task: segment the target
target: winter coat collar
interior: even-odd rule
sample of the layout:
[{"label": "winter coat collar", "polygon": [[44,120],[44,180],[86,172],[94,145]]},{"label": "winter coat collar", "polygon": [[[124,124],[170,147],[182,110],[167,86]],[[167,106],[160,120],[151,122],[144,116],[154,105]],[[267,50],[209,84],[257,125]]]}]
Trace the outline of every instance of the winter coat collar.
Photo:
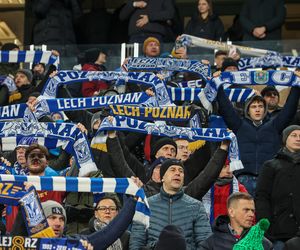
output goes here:
[{"label": "winter coat collar", "polygon": [[173,201],[178,200],[184,195],[183,189],[182,189],[178,192],[176,194],[172,195],[169,194],[164,191],[163,187],[161,187],[160,192],[161,198],[165,200],[167,200],[172,199]]}]

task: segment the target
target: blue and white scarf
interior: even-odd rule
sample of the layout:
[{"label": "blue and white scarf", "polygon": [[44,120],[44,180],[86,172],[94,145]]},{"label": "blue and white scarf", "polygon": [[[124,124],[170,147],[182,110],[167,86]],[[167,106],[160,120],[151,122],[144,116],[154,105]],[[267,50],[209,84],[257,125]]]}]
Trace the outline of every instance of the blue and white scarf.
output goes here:
[{"label": "blue and white scarf", "polygon": [[178,59],[170,58],[160,58],[140,57],[130,58],[125,66],[128,71],[156,71],[154,72],[163,71],[168,71],[191,72],[197,74],[206,80],[211,76],[210,65],[200,63],[199,61],[193,60]]},{"label": "blue and white scarf", "polygon": [[28,63],[43,63],[47,65],[53,64],[57,67],[59,66],[60,60],[58,56],[53,55],[51,51],[39,51],[41,50],[33,51],[14,51],[10,50],[12,51],[0,51],[0,63],[19,63],[23,62]]},{"label": "blue and white scarf", "polygon": [[138,197],[139,199],[136,206],[136,211],[133,220],[142,223],[148,227],[149,227],[150,210],[148,202],[143,189],[137,187],[135,183],[129,178],[91,178],[69,177],[62,177],[32,176],[4,175],[0,175],[0,182],[29,182],[33,184],[37,191],[47,190],[48,191],[80,192],[111,193],[117,193],[133,195]]},{"label": "blue and white scarf", "polygon": [[279,53],[275,52],[268,52],[267,54],[261,57],[259,57],[241,58],[238,63],[239,70],[245,70],[249,68],[259,68],[266,67],[264,68],[271,67],[300,67],[300,57],[286,56],[281,56]]},{"label": "blue and white scarf", "polygon": [[[112,104],[121,105],[138,105],[147,107],[158,106],[156,98],[148,96],[145,92],[138,92],[136,93],[129,93],[111,96],[105,96],[81,98],[63,98],[47,99],[43,99],[43,96],[40,96],[36,105],[35,108],[34,114],[37,119],[41,118],[43,116],[51,114],[52,112],[69,111],[73,110],[92,109],[107,107]],[[11,120],[19,118],[23,118],[25,114],[29,117],[27,121],[31,121],[29,119],[36,119],[31,116],[26,104],[16,104],[0,107],[0,120]]]},{"label": "blue and white scarf", "polygon": [[114,80],[116,85],[121,84],[125,84],[126,82],[140,84],[144,84],[154,88],[159,105],[172,105],[166,89],[165,83],[154,74],[153,73],[135,72],[120,72],[100,71],[102,72],[94,71],[59,71],[55,77],[48,79],[43,90],[41,94],[46,98],[55,98],[58,86],[62,84],[70,84],[70,83],[87,81],[102,80],[110,82]]},{"label": "blue and white scarf", "polygon": [[175,50],[176,48],[185,47],[201,47],[205,48],[222,50],[227,51],[231,49],[229,48],[235,47],[240,50],[242,54],[246,55],[255,56],[262,56],[266,54],[270,50],[266,50],[248,47],[237,45],[230,45],[226,43],[218,41],[211,40],[185,34],[182,34],[175,42]]},{"label": "blue and white scarf", "polygon": [[17,88],[15,84],[14,79],[10,76],[3,76],[5,77],[0,76],[0,85],[6,85],[9,91],[9,93],[10,93],[17,90]]},{"label": "blue and white scarf", "polygon": [[97,168],[93,160],[91,152],[85,135],[78,129],[76,125],[68,123],[39,123],[34,122],[30,123],[22,122],[0,122],[0,137],[16,137],[15,146],[17,145],[17,139],[23,137],[40,137],[44,138],[44,143],[45,147],[50,148],[55,148],[63,145],[63,149],[70,154],[74,155],[77,163],[80,168],[79,171],[79,176],[84,176],[90,173],[90,172],[97,171]]},{"label": "blue and white scarf", "polygon": [[[168,91],[171,99],[171,101],[180,101],[197,102],[201,102],[200,95],[200,94],[203,90],[203,88],[176,88],[170,87],[172,88],[167,88]],[[240,89],[234,88],[236,89],[226,89],[224,90],[230,101],[235,102],[244,102],[249,98],[256,94],[254,90],[249,88],[245,89]]]},{"label": "blue and white scarf", "polygon": [[300,86],[300,78],[295,75],[293,71],[277,71],[271,70],[273,71],[244,71],[228,72],[224,72],[218,77],[213,78],[209,81],[204,89],[199,95],[199,96],[204,107],[210,111],[211,111],[211,102],[216,98],[219,87],[225,84],[250,85],[279,85],[288,87],[293,86]]},{"label": "blue and white scarf", "polygon": [[191,141],[200,140],[217,141],[230,140],[231,142],[229,149],[230,167],[231,171],[237,170],[243,168],[242,162],[240,161],[237,141],[236,137],[232,132],[228,132],[226,129],[212,128],[190,128],[184,127],[168,126],[164,124],[160,123],[150,123],[130,118],[123,116],[115,116],[112,123],[111,123],[107,117],[103,120],[97,133],[101,133],[103,131],[111,130],[130,131],[140,133],[150,134],[160,136],[165,136],[175,138],[180,138],[185,139]]}]

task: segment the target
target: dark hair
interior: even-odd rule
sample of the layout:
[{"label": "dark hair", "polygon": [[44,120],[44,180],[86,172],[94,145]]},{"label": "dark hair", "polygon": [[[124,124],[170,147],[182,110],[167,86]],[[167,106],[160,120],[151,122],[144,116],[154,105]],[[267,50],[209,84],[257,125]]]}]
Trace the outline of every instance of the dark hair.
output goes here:
[{"label": "dark hair", "polygon": [[[213,15],[213,7],[212,0],[205,0],[207,3],[209,7],[208,14],[207,18],[205,19],[202,20],[206,20],[204,21],[208,20],[209,17]],[[201,13],[199,13],[199,18],[202,19]],[[197,4],[199,4],[199,0],[197,2]]]},{"label": "dark hair", "polygon": [[235,192],[237,193],[233,193],[228,197],[227,202],[227,208],[228,208],[235,202],[241,200],[248,200],[250,201],[255,199],[248,193],[240,192]]},{"label": "dark hair", "polygon": [[121,203],[117,195],[112,193],[105,193],[98,201],[96,204],[95,209],[96,209],[99,203],[103,200],[108,199],[112,200],[115,204],[117,208],[117,212],[118,211],[121,209]]},{"label": "dark hair", "polygon": [[25,158],[28,159],[28,156],[31,152],[32,151],[36,149],[39,149],[45,156],[48,161],[49,157],[49,153],[47,148],[41,145],[37,144],[31,144],[26,150],[25,154]]},{"label": "dark hair", "polygon": [[221,55],[223,55],[227,56],[229,54],[225,51],[223,50],[220,50],[216,51],[216,52],[214,56],[215,58]]}]

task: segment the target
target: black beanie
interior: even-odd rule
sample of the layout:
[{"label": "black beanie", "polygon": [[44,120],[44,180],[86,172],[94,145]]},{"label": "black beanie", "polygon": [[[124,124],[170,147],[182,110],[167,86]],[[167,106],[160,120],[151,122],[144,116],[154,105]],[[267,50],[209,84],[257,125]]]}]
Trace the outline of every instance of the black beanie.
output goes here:
[{"label": "black beanie", "polygon": [[182,250],[186,250],[186,243],[183,230],[179,227],[175,225],[166,225],[168,226],[164,227],[159,236],[159,238],[154,249],[155,250],[167,250],[171,249]]},{"label": "black beanie", "polygon": [[164,137],[160,139],[155,142],[151,149],[151,153],[150,157],[153,162],[156,158],[155,157],[156,153],[160,150],[159,149],[165,145],[173,145],[175,147],[176,153],[177,155],[177,145],[174,140],[168,137]]},{"label": "black beanie", "polygon": [[282,135],[282,140],[284,145],[286,145],[286,141],[288,136],[295,130],[300,130],[300,126],[298,125],[291,125],[289,126],[283,130]]},{"label": "black beanie", "polygon": [[229,58],[225,58],[222,64],[221,71],[223,72],[225,71],[227,67],[233,66],[238,68],[238,64],[237,61],[233,60],[235,59]]},{"label": "black beanie", "polygon": [[162,164],[160,168],[160,175],[161,179],[163,179],[163,175],[164,177],[166,171],[167,171],[169,167],[173,165],[180,166],[184,169],[184,166],[181,160],[173,159],[169,159],[165,160]]}]

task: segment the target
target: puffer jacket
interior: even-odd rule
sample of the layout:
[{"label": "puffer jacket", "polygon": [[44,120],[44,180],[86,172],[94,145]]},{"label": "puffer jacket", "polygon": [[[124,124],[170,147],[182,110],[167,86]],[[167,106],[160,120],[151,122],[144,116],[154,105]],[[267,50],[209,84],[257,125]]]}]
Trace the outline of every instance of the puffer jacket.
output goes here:
[{"label": "puffer jacket", "polygon": [[[236,175],[243,174],[249,174],[258,175],[261,167],[265,161],[269,160],[276,155],[281,145],[281,133],[284,128],[288,126],[289,123],[293,118],[296,113],[300,93],[300,89],[297,87],[292,87],[288,98],[281,112],[273,119],[269,119],[265,117],[260,125],[256,125],[247,117],[241,117],[235,110],[225,94],[223,88],[219,88],[217,96],[217,100],[219,104],[219,111],[224,119],[227,126],[236,134],[238,142],[239,150],[244,169],[237,171]],[[252,99],[250,99],[248,103],[250,103]]]},{"label": "puffer jacket", "polygon": [[260,173],[257,184],[255,205],[256,205],[257,218],[268,218],[270,221],[270,227],[266,236],[273,240],[286,240],[296,236],[300,226],[300,192],[299,188],[300,172],[300,153],[293,154],[283,147],[278,153],[275,158],[265,163]]},{"label": "puffer jacket", "polygon": [[183,230],[188,250],[197,249],[201,241],[205,240],[211,233],[209,221],[202,203],[183,193],[183,189],[174,195],[170,195],[161,188],[160,193],[151,197],[148,200],[151,211],[150,226],[146,231],[142,224],[137,223],[133,223],[130,241],[130,249],[137,250],[144,246],[154,247],[159,237],[160,233],[165,226],[172,224],[178,226]]}]

